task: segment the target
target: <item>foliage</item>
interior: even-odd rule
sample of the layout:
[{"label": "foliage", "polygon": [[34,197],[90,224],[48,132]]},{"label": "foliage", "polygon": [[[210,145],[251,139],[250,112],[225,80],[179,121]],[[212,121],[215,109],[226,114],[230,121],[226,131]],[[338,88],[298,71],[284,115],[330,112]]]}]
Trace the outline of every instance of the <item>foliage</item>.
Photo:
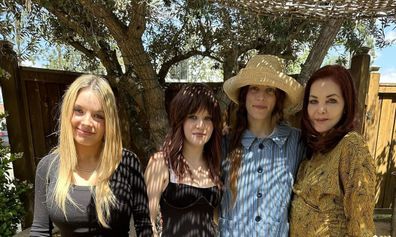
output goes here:
[{"label": "foliage", "polygon": [[[22,182],[16,179],[12,178],[10,174],[10,170],[12,166],[12,162],[21,157],[21,154],[11,154],[9,147],[3,145],[0,138],[0,236],[6,237],[14,235],[17,229],[18,224],[20,224],[24,216],[25,212],[23,204],[22,199],[28,190],[32,188],[31,185],[27,184],[26,181]],[[4,114],[0,116],[0,119],[4,120]]]},{"label": "foliage", "polygon": [[47,68],[60,70],[82,72],[87,73],[91,73],[101,75],[105,75],[105,68],[101,65],[99,60],[94,59],[94,60],[88,59],[85,55],[71,47],[67,45],[58,44],[54,44],[54,47],[49,47],[53,49],[46,52],[45,57],[45,62],[44,66]]},{"label": "foliage", "polygon": [[[138,149],[145,147],[158,147],[163,141],[167,125],[164,98],[164,90],[165,79],[169,73],[173,75],[183,75],[183,68],[202,66],[202,71],[211,73],[219,69],[223,71],[223,78],[227,79],[235,74],[243,67],[253,51],[263,54],[273,54],[286,58],[290,72],[297,73],[318,38],[323,22],[316,22],[308,18],[297,18],[293,16],[274,16],[256,15],[252,13],[223,6],[207,0],[58,0],[5,0],[0,2],[0,10],[5,10],[0,17],[0,33],[4,39],[14,39],[14,42],[27,42],[19,45],[27,45],[31,42],[39,42],[42,38],[57,50],[50,53],[48,66],[55,68],[94,71],[104,69],[113,87],[124,97],[120,101],[124,104],[119,108],[131,110],[124,113],[124,129],[126,138],[138,130],[144,136],[133,139],[131,148]],[[373,35],[375,44],[384,45],[381,41],[382,28],[389,25],[389,21],[384,21],[381,27],[369,19],[358,21],[346,21],[337,38],[337,43],[345,46],[350,55]],[[204,78],[207,76],[193,72],[191,76],[195,78]],[[38,49],[32,48],[32,52],[41,53]],[[142,154],[150,154],[147,150]],[[209,59],[214,63],[207,63]]]}]

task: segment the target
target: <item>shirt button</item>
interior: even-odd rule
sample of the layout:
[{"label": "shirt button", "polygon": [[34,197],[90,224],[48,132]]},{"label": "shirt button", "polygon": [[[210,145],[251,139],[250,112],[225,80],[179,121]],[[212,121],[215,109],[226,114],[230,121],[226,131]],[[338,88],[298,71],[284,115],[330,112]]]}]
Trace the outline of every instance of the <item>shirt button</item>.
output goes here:
[{"label": "shirt button", "polygon": [[260,216],[256,216],[255,219],[256,222],[260,222],[261,221],[261,217]]},{"label": "shirt button", "polygon": [[263,171],[262,167],[258,167],[257,171],[258,173],[262,173]]},{"label": "shirt button", "polygon": [[263,149],[264,147],[264,146],[261,142],[259,145],[259,149]]},{"label": "shirt button", "polygon": [[258,198],[261,198],[262,197],[262,193],[260,192],[258,192],[257,195]]}]

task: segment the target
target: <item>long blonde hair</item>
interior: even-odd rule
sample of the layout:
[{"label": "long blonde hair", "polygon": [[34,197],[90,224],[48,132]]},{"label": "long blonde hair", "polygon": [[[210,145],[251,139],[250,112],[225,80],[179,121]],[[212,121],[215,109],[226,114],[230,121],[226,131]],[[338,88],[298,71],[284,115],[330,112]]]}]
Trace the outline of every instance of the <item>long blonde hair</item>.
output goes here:
[{"label": "long blonde hair", "polygon": [[107,224],[110,218],[110,209],[117,205],[117,201],[109,185],[109,181],[111,177],[121,160],[122,152],[122,144],[120,128],[115,98],[111,88],[107,81],[100,77],[93,75],[82,75],[75,80],[70,86],[64,95],[61,108],[58,147],[52,152],[59,156],[58,178],[55,185],[55,189],[53,199],[67,219],[66,210],[66,203],[67,201],[77,206],[70,196],[69,191],[73,178],[73,170],[75,170],[77,165],[77,155],[71,122],[75,102],[79,92],[83,89],[88,88],[96,93],[102,105],[105,119],[105,132],[103,145],[100,153],[99,162],[97,170],[97,179],[94,194],[94,198],[97,216],[100,224],[105,227],[109,227]]}]

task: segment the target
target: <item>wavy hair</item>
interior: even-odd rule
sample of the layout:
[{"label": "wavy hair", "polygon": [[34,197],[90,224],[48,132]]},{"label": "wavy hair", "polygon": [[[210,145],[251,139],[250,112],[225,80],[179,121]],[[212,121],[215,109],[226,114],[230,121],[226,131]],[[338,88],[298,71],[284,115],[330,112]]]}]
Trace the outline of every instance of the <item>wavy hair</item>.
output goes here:
[{"label": "wavy hair", "polygon": [[110,218],[110,208],[116,206],[117,201],[113,193],[110,188],[109,182],[111,177],[121,160],[122,154],[122,144],[120,128],[115,97],[109,83],[103,78],[93,75],[82,75],[75,80],[68,88],[63,97],[60,114],[58,144],[53,153],[59,156],[58,178],[55,185],[55,189],[53,199],[67,219],[66,206],[67,201],[76,206],[77,205],[72,199],[69,194],[69,190],[72,183],[73,175],[73,170],[75,170],[77,165],[77,153],[75,145],[71,121],[74,105],[77,97],[82,90],[88,89],[94,92],[97,96],[103,108],[105,120],[105,134],[97,170],[97,180],[94,192],[94,198],[98,220],[101,225],[105,227],[109,227],[107,224]]},{"label": "wavy hair", "polygon": [[191,175],[192,174],[190,169],[184,160],[182,153],[183,146],[185,138],[184,135],[183,124],[189,115],[206,109],[212,118],[213,131],[209,140],[204,146],[203,156],[209,168],[211,177],[213,181],[217,186],[221,187],[220,173],[221,151],[221,139],[222,135],[221,124],[221,114],[219,104],[211,88],[203,84],[188,84],[190,85],[183,86],[170,103],[169,116],[170,130],[166,137],[165,141],[161,150],[164,154],[165,159],[168,165],[175,173],[179,179],[187,174]]},{"label": "wavy hair", "polygon": [[[249,86],[245,86],[240,89],[238,100],[238,105],[236,118],[235,127],[231,129],[229,151],[227,151],[227,158],[230,162],[230,172],[229,170],[230,187],[232,195],[232,203],[236,203],[235,202],[237,195],[237,186],[239,175],[239,170],[241,165],[242,157],[242,147],[241,140],[243,132],[248,128],[247,114],[246,103],[246,99],[249,88]],[[276,88],[275,94],[276,100],[274,108],[271,115],[271,119],[275,119],[276,124],[278,124],[284,120],[283,107],[284,101],[286,97],[286,93],[280,89]]]},{"label": "wavy hair", "polygon": [[[314,72],[308,81],[304,93],[301,124],[302,132],[302,136],[308,147],[307,154],[309,158],[312,155],[313,151],[322,153],[326,153],[335,147],[338,143],[346,134],[354,129],[355,123],[355,118],[357,107],[357,102],[356,91],[352,76],[349,71],[342,66],[338,65],[327,65]],[[323,136],[315,130],[310,121],[308,113],[308,109],[309,97],[312,84],[318,80],[331,80],[338,85],[342,93],[343,98],[345,102],[343,114],[339,122],[328,132]]]}]

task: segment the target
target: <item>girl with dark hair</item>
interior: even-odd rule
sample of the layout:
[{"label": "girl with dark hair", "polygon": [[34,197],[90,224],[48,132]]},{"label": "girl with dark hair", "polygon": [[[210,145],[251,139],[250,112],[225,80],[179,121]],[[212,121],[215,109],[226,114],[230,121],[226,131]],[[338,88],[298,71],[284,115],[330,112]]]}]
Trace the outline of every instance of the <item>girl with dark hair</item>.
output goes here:
[{"label": "girl with dark hair", "polygon": [[302,131],[307,147],[308,159],[302,162],[299,169],[295,186],[291,210],[291,236],[374,236],[374,229],[373,214],[375,202],[374,198],[375,192],[375,171],[372,157],[364,140],[359,134],[353,131],[356,111],[356,93],[351,75],[344,67],[337,65],[328,65],[315,72],[308,81],[305,91],[303,103]]},{"label": "girl with dark hair", "polygon": [[197,236],[208,237],[215,236],[216,231],[213,219],[214,210],[220,202],[221,196],[220,166],[221,154],[221,117],[219,105],[212,91],[207,85],[195,84],[183,87],[173,99],[170,106],[169,119],[171,129],[167,136],[162,149],[151,157],[145,173],[149,200],[149,205],[154,234],[158,236],[156,225],[157,217],[159,210],[162,216],[162,237],[173,236]]},{"label": "girl with dark hair", "polygon": [[302,158],[304,150],[300,136],[300,131],[287,125],[284,121],[284,115],[288,115],[294,112],[302,97],[303,88],[296,80],[283,73],[284,65],[280,58],[270,55],[256,55],[250,60],[245,68],[241,70],[239,74],[224,83],[224,90],[228,97],[238,105],[235,125],[231,123],[231,131],[223,145],[226,151],[226,157],[223,163],[223,175],[225,190],[221,205],[219,226],[220,236],[288,236],[288,210],[294,179],[299,163]]}]

